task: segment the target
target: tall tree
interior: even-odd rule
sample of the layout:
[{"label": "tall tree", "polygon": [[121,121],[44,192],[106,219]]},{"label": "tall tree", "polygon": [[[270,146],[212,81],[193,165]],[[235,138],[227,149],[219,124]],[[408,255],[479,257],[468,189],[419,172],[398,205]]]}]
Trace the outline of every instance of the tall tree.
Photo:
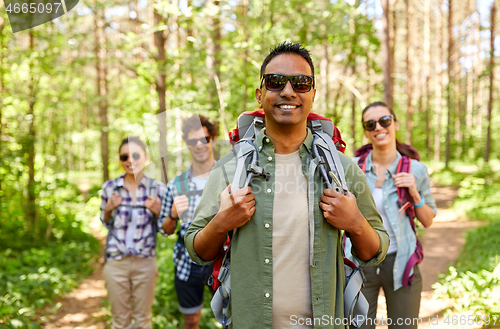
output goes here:
[{"label": "tall tree", "polygon": [[[474,99],[473,95],[474,91],[474,71],[473,67],[474,59],[474,53],[468,53],[468,58],[471,64],[467,69],[467,73],[466,74],[467,80],[466,84],[467,88],[466,95],[466,117],[465,119],[466,127],[465,134],[466,132],[466,137],[463,144],[467,151],[469,144],[472,140],[473,120],[472,121],[474,106]],[[474,25],[475,5],[474,0],[469,0],[469,16],[468,20],[473,28]],[[473,48],[474,46],[474,33],[470,33],[466,36],[468,41],[468,47]]]},{"label": "tall tree", "polygon": [[94,16],[94,36],[95,46],[94,50],[96,62],[96,83],[98,99],[99,113],[101,128],[101,141],[100,139],[103,181],[109,180],[109,157],[108,134],[108,124],[107,81],[107,64],[105,24],[104,10],[100,2],[97,0]]},{"label": "tall tree", "polygon": [[220,69],[221,63],[221,27],[220,16],[221,14],[220,1],[216,0],[209,0],[207,5],[212,14],[208,16],[210,29],[207,44],[208,44],[207,53],[207,67],[209,72],[210,82],[213,87],[211,89],[211,97],[210,102],[212,110],[219,109],[220,123],[222,131],[227,131],[227,125],[226,120],[225,107],[220,79],[221,75]]},{"label": "tall tree", "polygon": [[[167,134],[166,129],[166,71],[167,64],[165,51],[166,53],[165,44],[166,46],[165,27],[160,28],[154,33],[156,50],[157,52],[156,59],[158,70],[157,68],[156,81],[156,89],[159,100],[159,105],[157,114],[158,120],[160,154],[168,154],[166,138]],[[161,157],[161,162],[162,180],[167,183],[168,180],[168,166],[165,157]],[[155,26],[159,27],[159,26],[164,25],[164,18],[155,8],[154,15]]]},{"label": "tall tree", "polygon": [[476,46],[476,50],[475,57],[477,63],[475,67],[476,84],[475,95],[475,102],[476,114],[474,117],[475,121],[474,125],[478,131],[482,132],[482,128],[483,122],[482,118],[483,116],[483,79],[482,75],[483,71],[483,64],[481,56],[482,52],[481,31],[481,14],[478,10],[474,21],[474,42]]},{"label": "tall tree", "polygon": [[424,68],[424,83],[425,95],[425,103],[423,107],[425,119],[425,125],[426,145],[427,153],[430,157],[432,147],[431,143],[432,141],[430,115],[430,104],[431,94],[430,90],[431,84],[431,61],[430,38],[430,22],[431,0],[425,0],[424,15],[424,29],[423,33],[424,41],[423,46]]},{"label": "tall tree", "polygon": [[446,139],[445,164],[445,168],[448,168],[450,159],[451,149],[451,133],[452,113],[454,108],[453,103],[453,98],[452,94],[454,89],[454,63],[453,59],[454,49],[453,26],[453,0],[448,0],[448,24],[447,28],[448,34],[448,65],[447,69],[448,73],[448,77],[447,110],[447,116]]},{"label": "tall tree", "polygon": [[[28,169],[28,183],[27,187],[28,193],[28,199],[27,216],[33,238],[36,239],[38,222],[37,217],[35,177],[35,145],[36,135],[35,116],[34,109],[37,98],[37,86],[38,80],[35,76],[35,69],[34,58],[31,58],[29,66],[30,70],[29,75],[29,80],[28,103],[29,107],[27,116],[29,125],[26,146],[26,151],[28,155],[27,161]],[[31,29],[29,31],[29,48],[32,55],[34,53],[35,38]]]},{"label": "tall tree", "polygon": [[[3,71],[4,55],[4,33],[5,21],[3,17],[0,17],[0,159],[3,159],[3,128],[2,123],[3,101],[4,69]],[[2,189],[3,174],[0,172],[0,192],[0,208],[0,220],[2,216],[2,207],[3,195],[4,191]]]},{"label": "tall tree", "polygon": [[407,105],[406,112],[407,110],[406,131],[406,143],[411,144],[412,142],[412,134],[411,136],[413,125],[413,106],[412,102],[413,98],[413,64],[414,50],[413,45],[414,13],[413,5],[411,0],[406,0],[406,10],[407,28],[406,45],[407,51],[406,64],[407,72],[406,83]]},{"label": "tall tree", "polygon": [[490,52],[489,75],[489,99],[488,103],[487,124],[486,143],[484,159],[486,163],[489,161],[491,149],[491,130],[492,114],[493,98],[494,86],[494,82],[495,54],[494,56],[495,47],[494,40],[495,42],[496,16],[496,0],[494,0],[491,7],[490,20]]},{"label": "tall tree", "polygon": [[442,79],[443,70],[442,66],[443,48],[443,23],[442,6],[443,0],[439,0],[436,12],[436,56],[435,61],[436,79],[434,79],[435,101],[435,105],[436,111],[435,115],[436,119],[435,121],[434,148],[434,160],[439,162],[441,153],[441,136],[442,104]]},{"label": "tall tree", "polygon": [[242,14],[242,18],[243,22],[242,22],[244,37],[244,43],[245,45],[243,53],[243,93],[242,97],[243,107],[243,112],[246,111],[248,98],[248,80],[249,70],[248,66],[249,50],[250,29],[248,12],[249,10],[249,0],[242,0],[241,10]]},{"label": "tall tree", "polygon": [[390,10],[389,6],[390,0],[381,0],[383,11],[382,20],[382,24],[383,28],[381,36],[382,50],[382,58],[383,62],[382,67],[384,79],[384,91],[383,98],[385,103],[392,108],[394,103],[393,96],[393,92],[392,65],[392,54],[390,40],[391,40],[390,31],[390,24],[389,20],[390,14]]},{"label": "tall tree", "polygon": [[[355,80],[356,68],[356,49],[358,42],[358,35],[357,26],[354,19],[354,10],[352,10],[350,14],[349,24],[350,40],[350,51],[348,59],[349,66],[351,69],[352,84]],[[353,156],[356,149],[356,112],[356,96],[354,92],[355,88],[353,86],[353,91],[351,97],[351,130],[352,148]]]}]

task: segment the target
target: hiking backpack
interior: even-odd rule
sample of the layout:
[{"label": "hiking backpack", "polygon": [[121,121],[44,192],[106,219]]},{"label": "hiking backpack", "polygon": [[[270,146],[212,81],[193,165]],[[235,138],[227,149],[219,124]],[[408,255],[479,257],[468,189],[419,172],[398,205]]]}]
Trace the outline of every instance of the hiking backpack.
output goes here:
[{"label": "hiking backpack", "polygon": [[[416,248],[414,253],[410,257],[406,265],[403,275],[402,283],[405,288],[413,282],[413,275],[410,276],[410,272],[416,264],[420,264],[424,258],[423,249],[417,235],[417,231],[414,218],[416,217],[413,199],[410,194],[407,188],[397,188],[399,212],[400,215],[406,212],[410,222],[410,224],[416,236]],[[358,164],[364,174],[366,170],[366,159],[373,149],[371,144],[367,144],[356,150],[355,155],[358,159]],[[411,158],[403,154],[397,166],[397,174],[403,172],[410,173],[411,167]],[[415,159],[420,162],[420,157],[416,151],[412,146],[408,145],[407,146],[414,150],[416,155]]]},{"label": "hiking backpack", "polygon": [[[323,180],[328,188],[344,194],[348,191],[344,171],[337,151],[344,152],[346,145],[342,139],[340,132],[333,124],[331,120],[310,112],[307,119],[307,125],[313,133],[312,149],[314,158],[311,162],[314,170],[318,167]],[[237,121],[237,128],[228,134],[233,147],[233,152],[236,158],[236,171],[231,186],[237,190],[248,186],[256,174],[269,180],[269,175],[263,168],[258,166],[258,152],[253,142],[260,131],[265,125],[265,113],[261,110],[241,113]],[[215,292],[211,305],[216,320],[226,328],[231,322],[231,317],[227,317],[225,304],[229,302],[231,296],[230,279],[230,256],[231,238],[236,229],[229,233],[229,235],[224,245],[222,255],[215,261],[212,275],[209,282]],[[344,290],[344,317],[349,319],[347,327],[357,328],[363,323],[368,311],[369,305],[361,290],[365,279],[361,269],[344,257],[344,265],[346,276],[346,284]],[[310,264],[314,267],[313,252],[313,241],[310,241]],[[314,235],[314,226],[311,222],[311,212],[309,212],[310,230]],[[342,247],[342,255],[344,251]]]}]

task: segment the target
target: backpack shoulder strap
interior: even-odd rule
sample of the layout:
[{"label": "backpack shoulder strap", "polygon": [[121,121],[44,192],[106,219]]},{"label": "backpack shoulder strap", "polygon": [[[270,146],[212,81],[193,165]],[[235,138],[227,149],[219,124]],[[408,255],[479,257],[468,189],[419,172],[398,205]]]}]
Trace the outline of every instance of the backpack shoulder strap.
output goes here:
[{"label": "backpack shoulder strap", "polygon": [[[409,219],[411,226],[416,236],[417,232],[414,218],[416,217],[413,199],[409,193],[408,188],[397,188],[399,198],[398,203],[402,205],[399,212],[405,211]],[[411,271],[415,265],[421,263],[424,257],[422,246],[417,236],[416,241],[416,248],[414,253],[410,257],[405,267],[403,274],[402,283],[404,287],[408,287],[413,281],[413,275],[409,276]],[[411,158],[403,154],[397,166],[397,173],[403,172],[410,173],[411,169]]]},{"label": "backpack shoulder strap", "polygon": [[366,172],[366,162],[368,155],[372,152],[368,152],[359,156],[358,161],[358,165],[365,174]]},{"label": "backpack shoulder strap", "polygon": [[174,182],[174,183],[179,194],[184,195],[189,193],[190,191],[189,185],[187,181],[186,173],[184,171],[180,176],[176,176]]},{"label": "backpack shoulder strap", "polygon": [[236,167],[235,172],[231,186],[233,192],[249,185],[254,175],[258,175],[263,176],[267,181],[270,176],[263,168],[258,166],[258,152],[253,142],[253,139],[243,139],[236,143],[233,148],[233,152],[236,158]]},{"label": "backpack shoulder strap", "polygon": [[[398,186],[397,191],[399,199],[398,198],[398,203],[400,207],[399,212],[401,215],[404,211],[409,218],[412,228],[416,233],[416,227],[414,222],[415,214],[415,210],[413,204],[413,199],[409,193],[408,188],[399,188]],[[397,166],[397,174],[402,173],[400,172],[410,173],[411,169],[411,158],[403,154]]]},{"label": "backpack shoulder strap", "polygon": [[337,191],[342,190],[343,195],[348,191],[347,187],[344,170],[338,154],[338,150],[331,137],[324,131],[320,120],[312,120],[310,126],[314,136],[313,144],[312,147],[314,158],[320,157],[320,161],[318,166],[321,174],[328,188],[332,188],[334,185],[337,186]]}]

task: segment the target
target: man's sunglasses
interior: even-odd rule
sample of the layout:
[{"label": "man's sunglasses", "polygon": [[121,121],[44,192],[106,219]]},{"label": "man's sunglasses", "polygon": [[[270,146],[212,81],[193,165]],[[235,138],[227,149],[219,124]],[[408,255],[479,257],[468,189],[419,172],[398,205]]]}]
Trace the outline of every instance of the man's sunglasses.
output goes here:
[{"label": "man's sunglasses", "polygon": [[[128,160],[129,156],[129,154],[121,154],[119,157],[122,162],[123,160],[123,162]],[[139,160],[141,156],[139,153],[135,152],[132,154],[132,158],[135,160]]]},{"label": "man's sunglasses", "polygon": [[262,88],[263,83],[268,91],[280,91],[284,89],[288,81],[290,81],[292,87],[296,92],[303,93],[309,92],[314,86],[314,77],[307,75],[293,75],[271,74],[264,74],[261,80],[260,88]]},{"label": "man's sunglasses", "polygon": [[391,125],[393,115],[388,115],[380,118],[378,121],[372,120],[365,121],[362,123],[365,130],[367,131],[371,131],[375,130],[377,122],[383,127],[385,128]]},{"label": "man's sunglasses", "polygon": [[197,139],[188,139],[185,141],[188,146],[196,146],[198,143],[199,140],[202,144],[208,144],[210,142],[211,138],[210,136],[205,136],[205,137]]}]

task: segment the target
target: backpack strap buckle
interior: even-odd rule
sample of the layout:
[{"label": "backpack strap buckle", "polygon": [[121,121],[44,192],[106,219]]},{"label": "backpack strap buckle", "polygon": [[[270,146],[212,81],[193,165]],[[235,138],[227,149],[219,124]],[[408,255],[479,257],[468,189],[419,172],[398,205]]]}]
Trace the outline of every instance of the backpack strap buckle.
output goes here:
[{"label": "backpack strap buckle", "polygon": [[229,269],[226,266],[222,265],[218,277],[218,278],[221,283],[226,282],[227,279],[230,274],[230,273]]},{"label": "backpack strap buckle", "polygon": [[247,169],[247,171],[257,175],[263,176],[266,180],[267,181],[269,180],[270,176],[271,175],[262,168],[252,163],[250,163]]},{"label": "backpack strap buckle", "polygon": [[313,133],[315,132],[322,131],[322,126],[320,120],[312,120],[310,123],[310,127]]}]

